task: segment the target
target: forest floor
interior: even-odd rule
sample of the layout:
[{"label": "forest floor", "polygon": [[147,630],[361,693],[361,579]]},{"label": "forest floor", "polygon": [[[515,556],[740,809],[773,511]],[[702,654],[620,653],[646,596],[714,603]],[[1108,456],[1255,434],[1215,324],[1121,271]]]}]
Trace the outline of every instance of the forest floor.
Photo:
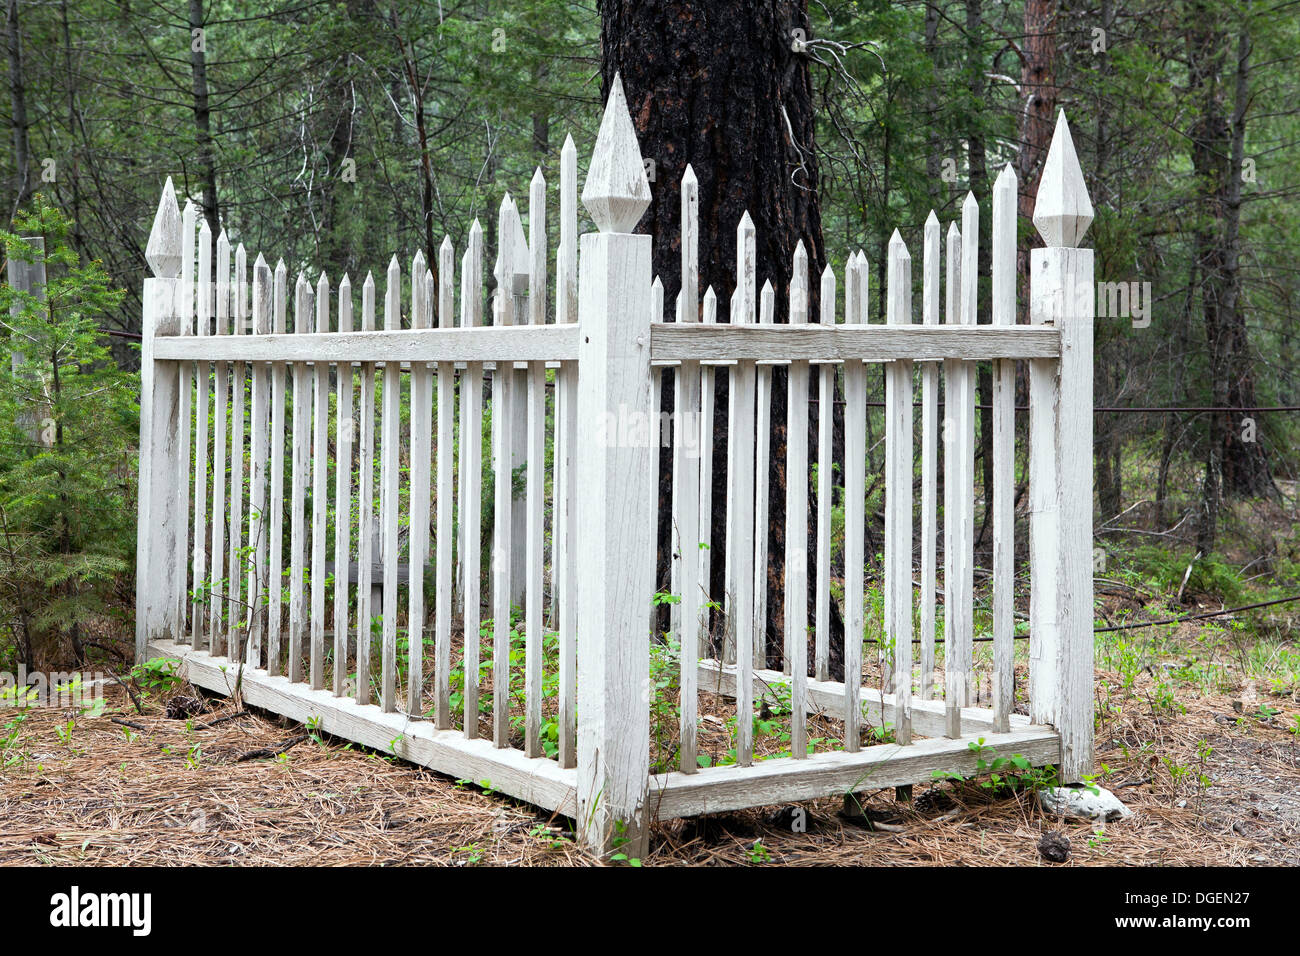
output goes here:
[{"label": "forest floor", "polygon": [[[372,864],[545,865],[586,863],[562,818],[265,714],[239,712],[228,700],[208,698],[203,714],[170,719],[162,694],[137,711],[120,688],[112,687],[99,716],[50,709],[0,712],[0,820],[0,864],[155,865],[217,864],[322,865]],[[911,804],[897,802],[892,790],[860,794],[868,824],[845,819],[838,799],[806,804],[805,832],[793,832],[790,808],[768,808],[656,825],[645,864],[1044,865],[1037,844],[1049,830],[1069,836],[1069,865],[1300,865],[1300,712],[1290,671],[1278,682],[1278,660],[1295,662],[1291,649],[1245,647],[1221,628],[1184,625],[1150,644],[1134,636],[1099,642],[1097,783],[1113,790],[1136,815],[1104,826],[1068,823],[1044,815],[1030,789],[996,791],[976,781],[941,781],[915,788]]]}]

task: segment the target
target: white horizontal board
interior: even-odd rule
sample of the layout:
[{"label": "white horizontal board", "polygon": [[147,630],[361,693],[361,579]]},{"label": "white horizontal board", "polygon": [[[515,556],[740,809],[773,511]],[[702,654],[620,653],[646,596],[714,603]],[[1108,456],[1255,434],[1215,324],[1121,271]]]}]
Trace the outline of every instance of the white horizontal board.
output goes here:
[{"label": "white horizontal board", "polygon": [[[668,323],[651,325],[651,360],[662,362],[724,360],[747,360],[836,362],[850,359],[881,362],[902,359],[933,361],[950,358],[978,361],[1000,358],[1054,358],[1060,355],[1060,335],[1053,327],[930,326],[834,325],[698,325]],[[160,351],[160,357],[172,357]]]},{"label": "white horizontal board", "polygon": [[[806,712],[812,714],[824,712],[831,715],[842,714],[845,697],[844,686],[841,682],[808,678],[805,685]],[[698,665],[698,685],[701,691],[733,698],[736,686],[736,667],[711,659],[702,659]],[[897,725],[895,694],[882,693],[878,687],[863,684],[861,688],[861,712],[868,725],[880,726],[882,720]],[[944,700],[918,700],[914,698],[912,702],[913,729],[921,736],[939,736],[947,730]],[[792,677],[775,670],[757,669],[753,673],[755,699],[787,705],[793,698],[785,692],[778,696],[775,692],[777,684],[789,689]],[[962,728],[968,731],[993,732],[995,728],[994,712],[988,708],[966,707],[961,710]],[[1032,720],[1024,715],[1011,714],[1009,718],[1012,729],[1030,726]]]},{"label": "white horizontal board", "polygon": [[[782,758],[760,761],[748,767],[723,766],[703,769],[694,774],[671,773],[651,777],[648,810],[659,820],[803,801],[845,794],[863,787],[882,788],[930,782],[935,771],[972,775],[977,772],[978,755],[970,746],[979,738],[971,736],[956,739],[929,739],[903,747],[888,745],[869,747],[857,753],[830,751],[801,760]],[[1059,740],[1053,729],[1033,727],[1004,734],[983,735],[984,745],[1005,756],[1020,754],[1037,766],[1059,761]]]},{"label": "white horizontal board", "polygon": [[548,810],[572,817],[576,816],[576,772],[545,758],[526,758],[519,750],[495,749],[489,740],[468,740],[455,730],[436,731],[431,722],[417,721],[404,714],[384,713],[378,706],[333,696],[329,690],[315,690],[220,657],[191,652],[189,648],[165,640],[149,644],[149,657],[181,658],[181,674],[198,687],[231,696],[238,681],[243,702],[304,723],[315,719],[319,730],[430,768],[454,778],[468,780]]},{"label": "white horizontal board", "polygon": [[[567,361],[576,359],[580,329],[573,325],[435,328],[363,332],[225,337],[158,337],[155,354],[158,359],[217,361],[354,362],[422,362]],[[1044,329],[1023,330],[1043,334]]]}]

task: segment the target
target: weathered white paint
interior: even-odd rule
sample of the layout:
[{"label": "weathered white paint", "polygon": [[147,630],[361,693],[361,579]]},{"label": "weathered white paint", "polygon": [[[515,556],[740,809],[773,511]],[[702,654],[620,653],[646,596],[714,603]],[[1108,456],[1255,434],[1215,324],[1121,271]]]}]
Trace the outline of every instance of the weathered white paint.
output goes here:
[{"label": "weathered white paint", "polygon": [[[911,325],[910,258],[897,232],[890,242],[886,326],[867,325],[867,264],[860,250],[847,259],[844,325],[835,325],[835,274],[823,274],[821,324],[808,326],[808,260],[802,243],[795,255],[787,326],[774,326],[775,290],[756,291],[753,222],[741,220],[732,322],[719,327],[712,289],[698,305],[698,186],[690,169],[683,181],[682,289],[674,322],[663,323],[662,285],[651,285],[649,238],[627,234],[645,207],[640,158],[620,90],[612,96],[587,191],[602,233],[582,238],[582,295],[576,293],[576,154],[569,140],[562,161],[555,325],[546,324],[545,184],[539,171],[531,184],[528,238],[511,199],[502,202],[495,324],[481,328],[482,233],[475,223],[462,265],[461,328],[453,327],[455,263],[449,239],[439,249],[436,330],[433,276],[418,255],[412,269],[412,328],[401,330],[398,263],[390,265],[384,332],[375,332],[373,279],[364,286],[362,331],[352,332],[350,289],[340,286],[339,332],[328,331],[329,285],[299,282],[293,335],[285,334],[286,270],[254,264],[251,331],[243,249],[237,251],[232,297],[230,247],[223,232],[217,243],[218,290],[210,290],[211,233],[199,233],[199,282],[194,282],[193,206],[180,215],[177,256],[150,240],[157,259],[180,274],[146,282],[139,561],[143,581],[165,583],[138,594],[140,653],[179,637],[200,685],[230,692],[244,662],[245,700],[306,720],[318,699],[328,705],[323,726],[375,747],[395,739],[440,771],[513,781],[496,788],[577,814],[584,839],[598,851],[642,852],[647,819],[920,782],[969,763],[974,732],[1040,762],[1062,760],[1064,779],[1078,779],[1092,764],[1091,662],[1091,252],[1072,248],[1092,215],[1062,117],[1037,212],[1048,248],[1032,255],[1031,327],[1014,325],[1015,179],[1005,171],[994,190],[992,326],[977,327],[978,208],[970,195],[948,241],[948,323],[939,325],[939,227],[933,214],[925,225],[922,325]],[[649,779],[649,609],[652,592],[658,435],[654,385],[663,365],[674,367],[673,587],[683,598],[672,621],[682,647],[682,772]],[[968,707],[971,697],[974,362],[994,361],[994,698],[990,709]],[[897,678],[878,690],[859,686],[864,610],[866,361],[886,362],[885,621]],[[1031,361],[1031,719],[1012,714],[1014,359]],[[772,363],[788,364],[785,674],[762,667],[766,587],[767,406]],[[730,366],[727,611],[735,666],[699,659],[705,629],[710,529],[713,369]],[[494,366],[496,489],[494,740],[477,742],[482,372]],[[560,630],[560,754],[541,760],[546,364],[556,367],[550,611]],[[837,365],[845,365],[845,683],[829,680],[831,409]],[[380,448],[383,600],[382,708],[367,705],[373,533],[374,363],[384,364],[383,444]],[[811,363],[822,364],[816,659],[820,680],[807,680],[808,387]],[[933,700],[938,367],[947,367],[945,571],[947,699]],[[290,596],[290,681],[270,676],[278,667],[285,367],[295,376]],[[328,387],[331,366],[339,367],[335,545],[334,686],[323,690]],[[912,362],[922,360],[921,697],[912,701]],[[700,688],[736,698],[738,766],[697,771],[695,699]],[[357,703],[347,699],[353,364],[360,368]],[[404,716],[395,715],[399,502],[409,489],[412,666]],[[790,760],[752,762],[753,702],[784,683],[794,703]],[[509,746],[509,607],[517,594],[525,603],[524,747]],[[422,709],[423,567],[435,518],[434,725],[410,722]],[[464,568],[465,731],[452,733],[448,690],[456,559]],[[822,709],[846,714],[846,752],[808,755],[805,715]],[[855,752],[861,720],[894,721],[899,746]],[[410,479],[401,487],[402,369],[411,369]],[[207,362],[215,363],[212,519],[207,516]],[[208,611],[187,603],[188,580],[204,581],[209,552],[220,592]],[[185,363],[200,362],[191,476]],[[651,424],[640,437],[606,432],[607,417],[641,413]],[[306,609],[306,486],[312,481],[310,614]],[[513,501],[512,463],[527,464],[526,499]],[[251,420],[244,422],[242,363],[252,363]],[[460,443],[455,442],[456,364],[461,362]],[[528,324],[516,325],[517,296],[527,292]],[[246,580],[241,565],[245,530],[252,557]],[[310,632],[310,677],[303,674],[303,640]],[[246,425],[250,460],[247,488],[242,474]],[[265,672],[258,670],[264,629],[269,639]],[[453,543],[458,490],[462,540]],[[206,629],[218,658],[199,650]],[[194,539],[186,519],[193,480]],[[908,743],[915,732],[950,738]],[[205,334],[215,298],[216,335]],[[438,460],[431,460],[435,406]]]},{"label": "weathered white paint", "polygon": [[[1003,359],[992,363],[993,451],[992,525],[993,539],[993,629],[994,659],[992,679],[993,702],[999,732],[1009,729],[1009,717],[1014,705],[1015,548],[1014,537],[1015,453],[1015,362]],[[991,265],[991,318],[994,325],[1013,326],[1016,319],[1016,259],[1018,184],[1012,166],[1008,163],[997,179],[993,191]]]},{"label": "weathered white paint", "polygon": [[[753,659],[756,666],[766,666],[769,529],[769,499],[772,393],[772,366],[759,364],[755,371],[755,474],[753,515],[754,533],[753,576]],[[775,292],[770,280],[765,280],[759,298],[759,324],[769,326],[775,322]]]},{"label": "weathered white paint", "polygon": [[[795,760],[807,757],[806,711],[808,610],[807,605],[808,565],[808,445],[810,369],[806,361],[794,361],[788,373],[786,490],[785,619],[785,671],[792,675],[791,753]],[[800,240],[793,255],[789,302],[789,321],[792,327],[807,327],[809,307],[809,262],[804,242]]]},{"label": "weathered white paint", "polygon": [[406,364],[414,362],[560,362],[577,360],[579,335],[576,326],[549,325],[537,327],[432,329],[297,335],[244,336],[239,339],[186,339],[170,338],[160,341],[160,358],[206,361],[367,362]]},{"label": "weathered white paint", "polygon": [[[815,608],[815,675],[818,680],[829,680],[831,519],[834,475],[832,452],[832,432],[835,367],[823,364],[819,370],[818,407],[817,508],[817,558]],[[821,325],[828,328],[835,325],[836,281],[834,272],[828,264],[821,277],[820,301]]]},{"label": "weathered white paint", "polygon": [[[712,560],[714,426],[716,403],[716,373],[714,368],[701,365],[700,446],[699,510],[700,522],[699,579],[706,605],[714,601],[711,582]],[[703,297],[702,325],[716,326],[717,302],[713,287],[708,286]],[[703,630],[706,643],[709,637],[710,609],[706,607],[703,612]],[[653,331],[651,337],[653,349]]]},{"label": "weathered white paint", "polygon": [[[755,636],[758,625],[754,617],[754,591],[755,522],[753,508],[755,496],[755,363],[741,360],[731,371],[728,390],[729,410],[727,441],[728,463],[728,488],[726,565],[730,644],[734,645],[735,662],[742,679],[737,696],[736,759],[738,766],[748,766],[753,760],[753,709],[749,682],[743,676],[752,672]],[[754,324],[756,304],[756,233],[751,217],[745,212],[737,228],[737,284],[733,301],[732,324]]]},{"label": "weathered white paint", "polygon": [[468,780],[532,804],[572,818],[576,813],[576,774],[548,760],[527,758],[517,750],[495,750],[489,742],[464,739],[458,732],[435,729],[431,723],[412,721],[405,714],[387,713],[375,705],[363,704],[253,669],[161,639],[149,645],[149,654],[181,659],[183,676],[195,685],[221,694],[233,694],[237,680],[244,703],[286,716],[300,722],[314,721],[321,731],[444,773],[454,778]]},{"label": "weathered white paint", "polygon": [[[687,361],[676,372],[677,391],[675,409],[673,463],[673,497],[675,553],[680,591],[680,690],[679,694],[680,770],[692,774],[697,768],[697,715],[698,711],[697,664],[707,617],[700,574],[700,428],[711,430],[711,424],[700,421],[701,375],[699,363]],[[695,324],[699,319],[699,190],[697,177],[688,163],[680,185],[681,241],[681,291],[678,298],[677,322]]]},{"label": "weathered white paint", "polygon": [[[327,510],[328,504],[328,433],[330,368],[328,364],[319,363],[313,366],[312,461],[312,518],[310,576],[311,580],[311,599],[309,623],[310,643],[310,682],[313,690],[324,689],[324,656],[325,642]],[[329,333],[330,285],[327,277],[323,272],[317,281],[315,305],[316,309],[315,332],[319,334]]]},{"label": "weathered white paint", "polygon": [[[397,662],[396,657],[398,601],[399,509],[401,410],[401,370],[392,362],[387,362],[383,368],[382,427],[380,457],[381,479],[381,550],[383,573],[381,652],[381,707],[386,712],[394,712],[397,706],[396,695]],[[394,330],[400,327],[401,269],[395,254],[387,268],[384,317],[385,330]]]},{"label": "weathered white paint", "polygon": [[[453,559],[455,503],[453,481],[455,466],[454,430],[455,416],[455,371],[452,362],[442,362],[437,365],[437,426],[435,615],[435,726],[442,731],[451,728],[450,698],[451,642],[453,607]],[[445,237],[439,249],[438,325],[443,328],[455,327],[455,274],[454,249],[449,237]]]},{"label": "weathered white paint", "polygon": [[[898,715],[896,696],[875,686],[864,685],[860,688],[861,718],[876,726],[886,723],[896,723]],[[804,709],[808,713],[838,713],[842,707],[845,695],[842,682],[809,680],[805,679]],[[916,733],[929,737],[946,735],[947,718],[945,701],[940,700],[912,700],[913,727]],[[714,660],[706,659],[699,662],[698,675],[699,685],[703,691],[729,697],[735,696],[736,668],[732,665],[724,665]],[[755,669],[753,677],[754,698],[772,703],[793,699],[793,677],[774,670]],[[961,712],[962,725],[969,732],[992,732],[994,728],[994,713],[988,708],[966,707]],[[1021,728],[1030,725],[1030,717],[1012,714],[1011,728]],[[790,688],[790,696],[785,695],[785,688]]]},{"label": "weathered white paint", "polygon": [[[174,633],[183,639],[187,628],[190,582],[190,490],[192,457],[191,452],[192,385],[194,366],[186,361],[178,364],[178,463],[177,489],[179,494],[176,551],[178,558],[176,565],[177,579],[174,591],[176,604],[173,612],[176,624]],[[194,336],[195,313],[193,280],[196,206],[187,199],[182,215],[182,267],[179,290],[181,315],[178,336]]]},{"label": "weathered white paint", "polygon": [[[494,483],[493,548],[492,561],[493,647],[493,696],[492,719],[494,746],[502,748],[509,746],[509,656],[511,632],[513,524],[512,519],[513,485],[512,465],[513,459],[513,377],[509,368],[498,366],[492,374],[492,436]],[[498,253],[496,272],[498,285],[494,300],[494,324],[501,328],[514,325],[515,298],[502,286],[502,277],[513,274],[515,250],[510,243],[502,243]],[[508,194],[502,199],[498,220],[498,235],[507,235],[511,229],[513,208]]]},{"label": "weathered white paint", "polygon": [[[960,695],[965,683],[954,677],[960,652],[957,630],[961,622],[960,575],[960,537],[959,492],[962,443],[959,439],[959,404],[967,389],[963,362],[949,359],[944,361],[944,417],[942,427],[943,445],[944,493],[943,549],[944,557],[944,698],[948,720],[946,736],[956,739],[962,735],[961,711],[965,704]],[[945,325],[952,326],[959,324],[962,258],[960,229],[954,221],[949,227],[946,238]]]},{"label": "weathered white paint", "polygon": [[[246,495],[244,468],[247,364],[236,361],[231,370],[230,436],[230,488],[228,496],[229,517],[227,566],[228,570],[227,653],[233,658],[240,659],[246,624],[246,604],[243,594],[244,566],[244,506]],[[247,257],[244,245],[240,242],[235,251],[235,271],[232,289],[234,296],[231,313],[231,328],[234,335],[241,336],[248,332],[249,302],[247,275]]]},{"label": "weathered white paint", "polygon": [[[932,781],[936,772],[975,775],[978,756],[971,748],[978,738],[970,736],[953,740],[941,738],[924,740],[907,747],[877,745],[858,752],[829,751],[798,761],[791,758],[767,759],[747,768],[727,767],[705,768],[695,775],[671,774],[653,777],[649,795],[650,811],[660,820],[844,795],[857,790],[904,786]],[[1058,740],[1050,728],[1037,727],[1005,734],[986,734],[984,744],[1002,754],[1021,754],[1035,764],[1052,763],[1060,752]]]},{"label": "weathered white paint", "polygon": [[[229,379],[229,367],[225,361],[216,361],[214,390],[212,531],[211,538],[211,570],[212,592],[210,603],[210,647],[213,653],[224,653],[226,636],[225,534],[228,517],[226,503],[227,486],[228,424],[227,419]],[[213,338],[225,338],[229,331],[230,280],[231,270],[229,242],[224,229],[218,234],[216,245],[215,320]]]},{"label": "weathered white paint", "polygon": [[[465,558],[463,617],[464,707],[463,718],[465,738],[472,739],[478,737],[480,619],[481,611],[481,501],[482,471],[481,442],[483,374],[482,364],[468,363],[461,378],[460,509]],[[461,327],[467,329],[479,326],[482,321],[482,260],[483,238],[481,224],[475,219],[470,230],[468,247],[462,261]]]},{"label": "weathered white paint", "polygon": [[[146,278],[143,291],[144,306],[141,357],[141,417],[137,547],[136,658],[143,661],[148,640],[174,636],[176,599],[174,590],[180,556],[176,552],[176,523],[181,520],[178,510],[178,464],[179,376],[174,364],[154,360],[153,345],[158,336],[178,334],[180,326],[178,302],[180,280],[173,276]],[[172,259],[161,246],[155,258],[165,269]],[[174,258],[179,262],[179,247]]]},{"label": "weathered white paint", "polygon": [[[920,626],[921,640],[919,694],[921,700],[930,700],[933,695],[933,682],[936,663],[936,560],[937,492],[938,376],[938,363],[926,362],[921,367],[922,405],[921,452],[921,568],[920,572],[921,594]],[[941,239],[938,218],[932,209],[925,223],[923,244],[922,321],[926,326],[938,326],[940,306]]]},{"label": "weathered white paint", "polygon": [[[432,379],[427,363],[415,362],[410,369],[408,515],[408,603],[407,610],[408,656],[407,713],[420,716],[423,712],[424,667],[424,648],[426,629],[425,568],[429,546],[431,506]],[[432,328],[432,303],[425,279],[427,268],[422,251],[417,251],[411,263],[411,329],[415,331]]]},{"label": "weathered white paint", "polygon": [[583,204],[602,233],[630,234],[651,200],[649,181],[643,163],[619,74],[615,73],[582,193]]},{"label": "weathered white paint", "polygon": [[1034,220],[1049,248],[1030,251],[1030,315],[1032,323],[1052,323],[1062,336],[1061,359],[1055,371],[1043,363],[1031,363],[1031,615],[1031,715],[1053,725],[1061,735],[1060,777],[1065,784],[1078,781],[1093,768],[1093,716],[1092,445],[1094,267],[1092,250],[1073,248],[1091,222],[1091,206],[1062,111],[1045,166]]},{"label": "weathered white paint", "polygon": [[[303,641],[308,627],[305,587],[307,534],[305,513],[311,442],[311,409],[309,393],[309,371],[305,363],[299,362],[293,365],[292,414],[292,466],[290,512],[290,547],[288,679],[295,683],[303,679],[302,664]],[[294,333],[306,334],[310,331],[313,305],[312,289],[305,276],[300,272],[295,289]]]},{"label": "weathered white paint", "polygon": [[692,326],[669,323],[651,326],[652,360],[666,364],[690,360],[721,364],[742,359],[771,362],[809,361],[821,364],[849,361],[885,362],[897,360],[931,361],[959,358],[969,362],[1003,358],[1021,359],[1058,357],[1060,353],[1059,336],[1051,328],[970,326],[923,326],[894,327],[886,325],[854,326],[815,325],[801,331],[786,325],[760,326]]},{"label": "weathered white paint", "polygon": [[[372,562],[365,559],[372,556],[377,533],[374,510],[375,366],[372,362],[361,365],[361,382],[359,418],[360,424],[358,495],[358,550],[356,687],[354,698],[362,704],[370,703],[371,695],[370,668],[371,663],[372,605]],[[369,272],[363,286],[362,311],[362,328],[366,331],[374,330],[376,322],[376,291],[373,276]]]},{"label": "weathered white paint", "polygon": [[651,237],[612,230],[632,228],[650,199],[643,168],[619,83],[616,79],[596,145],[592,167],[600,176],[594,189],[590,174],[583,201],[603,231],[581,237],[579,309],[581,371],[577,399],[578,437],[577,482],[584,499],[578,514],[577,590],[578,612],[578,823],[585,843],[599,853],[608,854],[617,842],[629,858],[642,856],[647,845],[646,799],[649,783],[649,652],[646,622],[654,587],[645,553],[654,550],[654,476],[648,443],[618,442],[597,433],[606,415],[623,410],[648,417],[650,410],[649,292],[651,280]]},{"label": "weathered white paint", "polygon": [[[530,757],[542,756],[541,732],[542,716],[543,641],[546,622],[543,617],[545,478],[545,428],[546,424],[545,363],[531,362],[527,371],[526,531],[525,650],[525,754]],[[529,324],[534,327],[544,327],[546,314],[547,245],[545,180],[539,167],[530,182],[529,224],[531,261],[530,267]]]},{"label": "weathered white paint", "polygon": [[[349,363],[336,367],[336,431],[334,600],[333,693],[337,698],[345,695],[348,672],[348,643],[349,624],[352,496],[351,483],[354,438],[357,424],[353,404],[354,373]],[[345,272],[338,287],[338,333],[350,332],[353,326],[351,285],[349,276]],[[359,552],[358,561],[364,560]]]},{"label": "weathered white paint", "polygon": [[[268,672],[273,676],[280,674],[283,576],[283,521],[285,408],[287,367],[282,363],[272,363],[269,450],[269,501],[275,504],[270,508],[268,569],[267,574],[268,587],[267,640],[266,656]],[[287,327],[287,268],[282,258],[277,263],[274,275],[274,303],[273,332],[284,333]]]},{"label": "weathered white paint", "polygon": [[[845,465],[843,483],[845,557],[844,562],[844,694],[839,710],[844,720],[843,744],[846,751],[855,752],[860,749],[860,706],[859,702],[862,667],[862,647],[864,632],[866,455],[867,393],[865,364],[851,359],[844,364],[844,447]],[[845,325],[858,324],[864,316],[860,314],[866,268],[859,268],[859,253],[851,253],[845,266]]]},{"label": "weathered white paint", "polygon": [[[208,432],[209,426],[209,401],[212,367],[209,363],[199,362],[196,369],[195,412],[194,535],[192,566],[195,590],[207,593],[207,600],[193,602],[190,645],[197,649],[204,647],[211,594],[207,586],[207,554],[209,462]],[[198,273],[196,286],[197,335],[205,336],[211,333],[212,301],[212,253],[211,232],[205,220],[200,227],[198,239]],[[184,256],[185,268],[188,275],[190,259],[188,253]],[[192,223],[185,225],[185,238],[190,236]]]},{"label": "weathered white paint", "polygon": [[[248,542],[252,553],[247,580],[247,639],[243,659],[252,666],[260,665],[267,623],[268,512],[267,491],[267,469],[269,453],[269,431],[270,373],[267,364],[257,363],[251,367],[250,476],[249,487]],[[270,333],[273,320],[273,276],[265,260],[260,254],[255,261],[253,270],[252,327],[256,334]]]},{"label": "weathered white paint", "polygon": [[[886,366],[886,601],[886,637],[892,653],[892,666],[884,670],[884,687],[893,691],[898,702],[894,739],[900,744],[910,744],[912,736],[912,652],[914,604],[912,598],[913,494],[913,362],[900,358]],[[897,326],[910,325],[912,320],[911,256],[896,229],[888,246],[887,322]]]},{"label": "weathered white paint", "polygon": [[183,224],[172,180],[170,175],[166,180],[145,250],[145,257],[155,278],[175,278],[181,275],[183,248],[182,236]]}]

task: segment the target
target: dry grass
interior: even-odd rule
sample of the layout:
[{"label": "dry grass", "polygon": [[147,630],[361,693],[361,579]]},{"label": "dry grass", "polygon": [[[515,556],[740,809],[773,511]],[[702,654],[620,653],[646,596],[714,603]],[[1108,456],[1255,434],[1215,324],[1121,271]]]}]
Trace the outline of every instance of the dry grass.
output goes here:
[{"label": "dry grass", "polygon": [[[341,742],[304,738],[303,727],[253,713],[208,728],[205,724],[236,711],[230,701],[212,700],[210,711],[188,720],[167,718],[158,702],[139,717],[116,688],[102,717],[32,709],[5,757],[14,760],[0,779],[0,863],[107,865],[364,865],[369,864],[564,865],[588,862],[566,834],[567,820]],[[1114,789],[1138,815],[1097,832],[1097,828],[1047,819],[1027,792],[992,794],[971,783],[917,787],[913,804],[896,803],[892,791],[860,794],[868,825],[841,818],[838,799],[807,804],[807,832],[792,832],[789,808],[767,808],[656,826],[646,864],[937,865],[1044,865],[1036,846],[1043,832],[1060,829],[1072,840],[1071,865],[1300,864],[1300,739],[1287,731],[1291,714],[1263,720],[1235,712],[1230,696],[1181,697],[1184,715],[1157,714],[1144,703],[1141,685],[1125,696],[1126,706],[1104,722],[1097,743],[1104,784]],[[275,750],[298,739],[280,759],[237,759],[257,749]],[[1119,693],[1113,676],[1098,677],[1099,701]]]}]

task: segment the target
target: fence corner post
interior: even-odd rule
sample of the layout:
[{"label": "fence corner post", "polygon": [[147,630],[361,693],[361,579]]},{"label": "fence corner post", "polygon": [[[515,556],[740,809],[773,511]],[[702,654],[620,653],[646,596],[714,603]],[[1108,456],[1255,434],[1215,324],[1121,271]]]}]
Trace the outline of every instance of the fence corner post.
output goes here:
[{"label": "fence corner post", "polygon": [[179,514],[179,468],[180,362],[154,360],[155,337],[180,333],[181,302],[182,221],[171,179],[167,179],[146,248],[146,258],[154,275],[144,280],[143,294],[136,576],[136,661],[144,661],[150,638],[177,639],[183,622],[177,619],[180,595],[176,594],[178,561],[184,560],[177,547],[177,522],[187,517]]},{"label": "fence corner post", "polygon": [[620,852],[630,859],[644,854],[648,836],[649,738],[649,638],[647,618],[654,585],[646,555],[655,548],[654,512],[656,480],[648,425],[651,400],[650,331],[651,236],[631,234],[650,200],[649,186],[621,83],[614,78],[581,199],[600,232],[582,235],[579,298],[580,327],[576,473],[578,496],[576,553],[578,674],[577,689],[578,828],[584,845],[601,857]]},{"label": "fence corner post", "polygon": [[1031,432],[1030,478],[1031,484],[1031,553],[1033,589],[1031,600],[1031,688],[1033,720],[1054,725],[1061,737],[1060,782],[1075,783],[1092,771],[1094,748],[1093,680],[1094,664],[1092,549],[1093,531],[1093,326],[1095,299],[1093,250],[1076,248],[1094,216],[1065,115],[1061,112],[1045,163],[1032,218],[1047,247],[1030,251],[1030,322],[1053,324],[1060,334],[1060,359],[1030,362]]}]

